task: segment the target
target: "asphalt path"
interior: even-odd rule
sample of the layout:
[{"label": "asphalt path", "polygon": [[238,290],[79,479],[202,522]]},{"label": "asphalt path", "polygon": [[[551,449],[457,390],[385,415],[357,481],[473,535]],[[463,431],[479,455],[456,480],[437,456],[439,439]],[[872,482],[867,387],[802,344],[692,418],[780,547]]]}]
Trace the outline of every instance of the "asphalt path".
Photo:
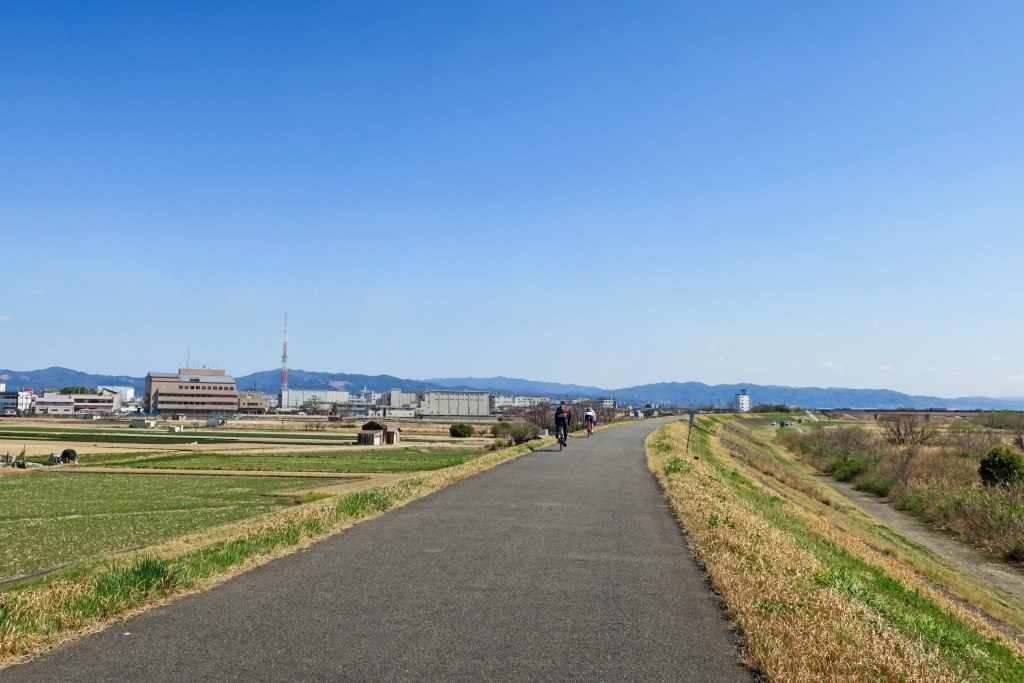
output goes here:
[{"label": "asphalt path", "polygon": [[574,438],[563,452],[551,446],[482,473],[290,555],[244,573],[204,593],[186,597],[50,651],[32,661],[0,671],[0,681],[143,681],[147,683],[215,681],[748,681],[756,679],[740,662],[738,641],[646,465],[642,440],[660,421],[645,421],[598,431],[591,437]]}]

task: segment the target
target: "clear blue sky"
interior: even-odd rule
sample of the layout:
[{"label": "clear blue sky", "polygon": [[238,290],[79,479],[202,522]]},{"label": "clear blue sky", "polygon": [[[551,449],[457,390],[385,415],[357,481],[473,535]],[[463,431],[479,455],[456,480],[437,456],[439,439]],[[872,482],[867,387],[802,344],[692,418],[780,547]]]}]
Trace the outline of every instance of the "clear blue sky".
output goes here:
[{"label": "clear blue sky", "polygon": [[173,370],[187,359],[241,375],[278,366],[284,312],[289,314],[291,368],[418,377],[503,375],[614,388],[658,381],[869,387],[937,395],[1024,395],[1021,261],[1024,254],[1024,5],[1019,2],[312,2],[166,3],[9,0],[0,6],[0,368],[27,370],[59,365],[94,373],[131,374]]}]

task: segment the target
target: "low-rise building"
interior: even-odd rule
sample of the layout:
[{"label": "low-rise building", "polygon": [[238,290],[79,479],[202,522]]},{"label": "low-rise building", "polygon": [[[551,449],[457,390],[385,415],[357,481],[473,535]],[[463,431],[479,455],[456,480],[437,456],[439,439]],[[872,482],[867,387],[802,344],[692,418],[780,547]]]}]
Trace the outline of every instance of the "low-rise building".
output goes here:
[{"label": "low-rise building", "polygon": [[208,416],[223,417],[232,415],[238,410],[238,394],[234,378],[226,375],[225,370],[204,368],[200,369],[180,368],[178,374],[166,373],[149,373],[146,377],[144,401],[147,413],[188,417]]},{"label": "low-rise building", "polygon": [[122,404],[135,402],[135,388],[130,386],[98,386],[96,390],[101,391],[107,389],[117,392],[119,396],[120,403]]},{"label": "low-rise building", "polygon": [[267,404],[265,395],[261,392],[251,391],[253,392],[239,392],[238,405],[238,412],[243,414],[258,415],[263,415],[267,413]]},{"label": "low-rise building", "polygon": [[333,404],[338,405],[348,403],[350,399],[350,393],[346,391],[327,390],[293,389],[289,388],[287,395],[287,405],[283,405],[279,408],[284,411],[294,411],[309,407],[311,402],[318,402],[321,408],[326,409]]},{"label": "low-rise building", "polygon": [[70,417],[74,415],[74,410],[75,402],[73,397],[60,394],[56,392],[44,392],[43,396],[36,398],[33,411],[35,415],[47,417]]},{"label": "low-rise building", "polygon": [[66,394],[74,400],[74,412],[77,413],[81,412],[99,414],[103,414],[116,412],[120,408],[121,401],[119,393],[113,389],[103,388],[96,393],[72,394]]},{"label": "low-rise building", "polygon": [[362,425],[360,432],[358,433],[357,442],[361,445],[397,445],[400,441],[400,436],[401,428],[393,427],[375,421],[371,421]]}]

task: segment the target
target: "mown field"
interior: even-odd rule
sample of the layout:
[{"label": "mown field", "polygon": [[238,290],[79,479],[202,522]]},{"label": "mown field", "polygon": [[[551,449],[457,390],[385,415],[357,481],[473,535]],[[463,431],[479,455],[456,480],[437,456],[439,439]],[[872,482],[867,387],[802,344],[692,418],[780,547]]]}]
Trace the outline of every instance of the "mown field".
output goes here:
[{"label": "mown field", "polygon": [[281,505],[282,499],[264,495],[320,484],[324,481],[301,478],[246,477],[128,476],[105,474],[67,474],[40,471],[0,477],[0,581],[69,563],[151,544],[209,527],[252,517]]},{"label": "mown field", "polygon": [[467,448],[389,448],[385,449],[263,454],[203,453],[176,454],[141,458],[127,458],[112,456],[84,459],[83,463],[146,469],[171,469],[249,471],[332,472],[343,473],[388,473],[430,471],[453,466],[482,455],[486,450]]}]

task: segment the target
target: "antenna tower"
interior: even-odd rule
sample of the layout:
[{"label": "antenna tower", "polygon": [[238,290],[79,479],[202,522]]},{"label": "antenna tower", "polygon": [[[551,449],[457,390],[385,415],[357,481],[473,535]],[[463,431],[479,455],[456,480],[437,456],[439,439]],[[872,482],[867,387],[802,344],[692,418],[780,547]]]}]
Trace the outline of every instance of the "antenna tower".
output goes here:
[{"label": "antenna tower", "polygon": [[285,315],[283,347],[282,355],[281,378],[279,409],[287,409],[288,405],[288,379],[287,364],[288,352],[287,329],[287,312]]}]

